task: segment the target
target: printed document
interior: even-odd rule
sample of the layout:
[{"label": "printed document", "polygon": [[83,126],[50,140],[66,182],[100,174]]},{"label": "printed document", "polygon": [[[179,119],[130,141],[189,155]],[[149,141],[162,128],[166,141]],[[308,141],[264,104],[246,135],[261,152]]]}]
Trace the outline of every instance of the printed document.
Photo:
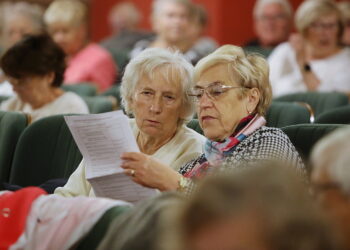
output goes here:
[{"label": "printed document", "polygon": [[65,120],[79,149],[83,156],[86,166],[86,177],[92,186],[96,196],[105,197],[133,202],[133,203],[158,193],[155,189],[146,188],[132,181],[130,177],[124,174],[124,170],[120,167],[121,163],[120,155],[124,152],[140,152],[127,117],[122,111],[114,111],[105,113],[97,114],[65,116]]}]

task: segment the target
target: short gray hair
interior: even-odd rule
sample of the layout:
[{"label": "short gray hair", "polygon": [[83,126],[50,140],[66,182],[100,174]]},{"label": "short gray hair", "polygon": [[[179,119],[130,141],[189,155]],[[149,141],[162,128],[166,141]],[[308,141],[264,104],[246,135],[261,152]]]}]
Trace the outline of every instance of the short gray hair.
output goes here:
[{"label": "short gray hair", "polygon": [[292,17],[293,11],[291,6],[288,0],[257,0],[254,6],[253,13],[255,19],[259,18],[265,5],[270,4],[280,4],[283,8],[285,12],[286,15],[290,18]]},{"label": "short gray hair", "polygon": [[350,146],[350,127],[340,128],[321,139],[315,146],[312,151],[311,158],[312,165],[314,169],[312,171],[326,171],[329,175],[335,182],[339,184],[344,193],[350,196],[350,164],[349,166],[350,158],[349,150]]},{"label": "short gray hair", "polygon": [[146,76],[153,81],[155,71],[162,73],[167,83],[173,83],[178,81],[182,89],[182,108],[185,116],[180,118],[179,125],[189,121],[192,117],[195,109],[195,105],[187,95],[187,91],[193,86],[192,76],[193,78],[193,67],[183,56],[179,51],[173,52],[166,49],[158,48],[147,48],[131,60],[125,69],[124,75],[122,79],[121,88],[122,103],[125,109],[128,114],[133,114],[133,111],[130,106],[129,103],[133,98],[137,86],[143,76]]}]

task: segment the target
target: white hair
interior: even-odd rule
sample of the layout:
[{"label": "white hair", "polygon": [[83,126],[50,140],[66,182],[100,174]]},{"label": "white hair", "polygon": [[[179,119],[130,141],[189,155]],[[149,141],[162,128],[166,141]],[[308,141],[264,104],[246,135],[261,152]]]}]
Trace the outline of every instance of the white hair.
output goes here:
[{"label": "white hair", "polygon": [[25,2],[20,2],[16,3],[12,3],[8,5],[5,5],[3,13],[4,13],[4,17],[5,27],[7,22],[9,23],[20,16],[27,18],[25,19],[31,22],[33,28],[36,32],[40,32],[44,30],[43,15],[43,9],[37,4],[33,4]]},{"label": "white hair", "polygon": [[166,49],[158,48],[147,48],[131,60],[125,69],[124,75],[122,79],[121,88],[122,103],[125,109],[128,114],[133,114],[133,110],[131,108],[129,103],[134,97],[135,90],[142,77],[147,77],[151,80],[154,80],[154,72],[161,73],[167,83],[177,83],[182,89],[182,109],[184,112],[184,117],[180,117],[179,125],[189,121],[192,117],[195,109],[194,104],[187,95],[187,91],[193,86],[193,67],[183,56],[179,51],[172,52]]},{"label": "white hair", "polygon": [[312,151],[311,157],[311,161],[313,166],[313,171],[326,171],[329,175],[341,188],[346,194],[350,195],[350,155],[349,151],[350,147],[350,127],[340,128],[321,139],[315,146]]},{"label": "white hair", "polygon": [[268,5],[269,4],[280,4],[283,8],[285,12],[285,13],[290,19],[292,16],[293,10],[288,0],[257,0],[254,6],[253,13],[255,19],[259,18],[261,16],[264,6]]}]

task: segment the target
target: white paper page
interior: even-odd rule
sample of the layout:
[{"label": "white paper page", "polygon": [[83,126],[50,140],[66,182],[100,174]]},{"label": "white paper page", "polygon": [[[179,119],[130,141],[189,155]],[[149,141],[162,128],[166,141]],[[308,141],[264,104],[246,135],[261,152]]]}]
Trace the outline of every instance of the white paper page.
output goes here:
[{"label": "white paper page", "polygon": [[[140,193],[140,186],[136,184],[127,176],[122,173],[119,173],[106,176],[93,178],[89,180],[94,189],[95,194],[99,197],[105,197],[114,199],[118,199],[125,200],[129,202],[135,203],[145,198],[155,195],[156,191],[154,189],[144,188]],[[115,192],[116,189],[119,192]]]},{"label": "white paper page", "polygon": [[[73,116],[65,116],[65,119],[75,141],[83,156],[86,163],[86,177],[92,185],[96,195],[106,197],[120,199],[133,202],[140,197],[150,196],[150,189],[153,194],[157,192],[153,189],[144,188],[140,185],[133,182],[129,176],[125,175],[120,167],[121,162],[120,155],[124,152],[139,152],[137,144],[129,124],[128,118],[120,111],[116,111],[107,113]],[[119,183],[112,183],[116,181]]]},{"label": "white paper page", "polygon": [[87,178],[91,178],[121,172],[124,170],[119,167],[121,163],[120,156],[123,152],[139,152],[137,144],[129,124],[128,119],[121,111],[115,111],[106,113],[74,116],[66,116],[65,119],[75,141],[83,156],[87,166],[86,173]]}]

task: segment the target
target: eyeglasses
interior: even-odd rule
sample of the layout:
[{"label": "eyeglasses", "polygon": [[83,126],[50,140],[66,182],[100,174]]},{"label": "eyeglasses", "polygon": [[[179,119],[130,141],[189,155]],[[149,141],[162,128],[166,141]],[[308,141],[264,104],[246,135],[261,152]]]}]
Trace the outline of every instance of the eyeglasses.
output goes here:
[{"label": "eyeglasses", "polygon": [[201,99],[205,92],[210,99],[215,100],[219,99],[224,93],[231,89],[245,88],[247,87],[235,86],[229,86],[221,84],[221,82],[214,82],[205,87],[201,87],[197,86],[192,88],[188,91],[187,90],[187,95],[192,98],[193,101],[197,102]]},{"label": "eyeglasses", "polygon": [[259,17],[258,18],[259,20],[264,22],[273,21],[282,21],[287,20],[288,17],[286,15],[282,14],[279,14],[275,15],[262,15]]},{"label": "eyeglasses", "polygon": [[316,31],[327,30],[334,30],[338,27],[338,23],[329,23],[313,22],[315,23],[311,23],[310,28]]}]

